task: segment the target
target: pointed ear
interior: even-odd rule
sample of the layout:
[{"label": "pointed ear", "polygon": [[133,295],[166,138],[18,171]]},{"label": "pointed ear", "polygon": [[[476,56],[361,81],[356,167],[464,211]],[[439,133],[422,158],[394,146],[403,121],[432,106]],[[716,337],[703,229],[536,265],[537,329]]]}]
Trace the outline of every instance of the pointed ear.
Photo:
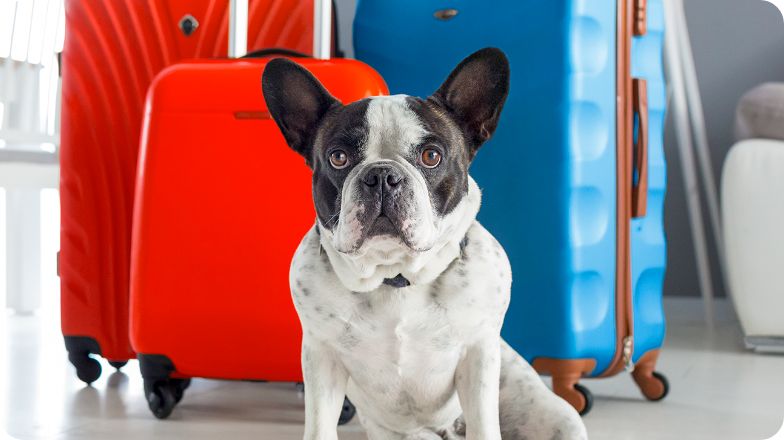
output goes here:
[{"label": "pointed ear", "polygon": [[270,61],[264,70],[262,77],[262,89],[268,110],[280,129],[290,147],[305,158],[309,166],[311,165],[313,143],[318,125],[328,110],[341,103],[333,97],[311,73],[295,62],[282,58],[278,58]]},{"label": "pointed ear", "polygon": [[453,71],[431,98],[450,112],[465,134],[469,147],[470,158],[473,158],[479,147],[491,137],[496,128],[509,88],[510,70],[508,60],[501,50],[494,48],[485,48],[474,53],[462,61]]}]

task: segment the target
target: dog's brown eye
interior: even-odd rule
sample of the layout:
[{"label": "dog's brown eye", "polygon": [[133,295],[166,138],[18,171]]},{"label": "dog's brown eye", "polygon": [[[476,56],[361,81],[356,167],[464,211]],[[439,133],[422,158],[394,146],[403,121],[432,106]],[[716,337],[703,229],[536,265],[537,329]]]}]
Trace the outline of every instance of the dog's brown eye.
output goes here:
[{"label": "dog's brown eye", "polygon": [[434,168],[440,164],[441,158],[441,153],[437,150],[433,148],[427,148],[423,150],[423,151],[420,159],[423,165],[428,168]]},{"label": "dog's brown eye", "polygon": [[345,168],[348,164],[348,159],[347,155],[344,151],[340,150],[336,150],[330,153],[330,163],[334,168],[339,169]]}]

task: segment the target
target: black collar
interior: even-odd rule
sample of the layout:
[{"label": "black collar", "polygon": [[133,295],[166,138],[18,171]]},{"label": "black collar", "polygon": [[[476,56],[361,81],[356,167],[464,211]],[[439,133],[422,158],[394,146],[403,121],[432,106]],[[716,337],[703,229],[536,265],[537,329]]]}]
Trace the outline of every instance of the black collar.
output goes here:
[{"label": "black collar", "polygon": [[401,274],[399,274],[393,278],[386,278],[383,280],[383,284],[391,286],[395,288],[400,288],[407,287],[411,285],[410,281]]},{"label": "black collar", "polygon": [[[383,284],[396,288],[400,288],[407,287],[411,285],[410,281],[401,274],[399,274],[393,278],[386,278],[383,280]],[[466,235],[460,242],[461,257],[464,250],[468,243],[468,238]]]}]

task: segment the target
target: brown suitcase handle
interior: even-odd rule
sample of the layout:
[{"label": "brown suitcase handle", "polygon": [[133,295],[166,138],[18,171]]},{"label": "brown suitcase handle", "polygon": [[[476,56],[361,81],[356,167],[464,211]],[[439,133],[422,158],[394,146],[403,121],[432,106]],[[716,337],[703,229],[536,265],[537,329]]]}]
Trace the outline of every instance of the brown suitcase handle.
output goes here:
[{"label": "brown suitcase handle", "polygon": [[633,9],[633,35],[637,36],[641,36],[647,33],[647,0],[634,0]]},{"label": "brown suitcase handle", "polygon": [[648,181],[648,139],[649,135],[648,116],[648,104],[647,83],[645,79],[634,78],[632,81],[632,88],[633,112],[637,117],[637,140],[633,147],[634,167],[633,171],[632,206],[632,218],[641,217],[646,216]]}]

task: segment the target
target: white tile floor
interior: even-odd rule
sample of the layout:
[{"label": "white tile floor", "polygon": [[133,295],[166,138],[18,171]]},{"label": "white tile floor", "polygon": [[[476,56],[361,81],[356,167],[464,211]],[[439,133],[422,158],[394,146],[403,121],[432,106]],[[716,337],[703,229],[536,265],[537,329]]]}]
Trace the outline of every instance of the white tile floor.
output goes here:
[{"label": "white tile floor", "polygon": [[[110,371],[106,364],[103,377],[91,387],[86,387],[77,380],[67,360],[60,335],[56,308],[31,316],[0,315],[0,419],[7,437],[19,439],[140,439],[144,438],[179,439],[300,439],[302,434],[303,403],[292,384],[267,384],[196,380],[169,420],[155,420],[148,411],[141,392],[142,386],[136,363],[131,363],[120,373]],[[671,383],[671,393],[665,401],[657,403],[644,402],[626,375],[599,381],[585,381],[597,398],[593,410],[585,419],[592,439],[766,439],[776,432],[784,417],[784,356],[756,355],[742,350],[738,325],[724,320],[712,334],[697,322],[681,317],[672,317],[659,369],[666,373]],[[365,439],[361,426],[354,422],[339,430],[341,439]]]}]

